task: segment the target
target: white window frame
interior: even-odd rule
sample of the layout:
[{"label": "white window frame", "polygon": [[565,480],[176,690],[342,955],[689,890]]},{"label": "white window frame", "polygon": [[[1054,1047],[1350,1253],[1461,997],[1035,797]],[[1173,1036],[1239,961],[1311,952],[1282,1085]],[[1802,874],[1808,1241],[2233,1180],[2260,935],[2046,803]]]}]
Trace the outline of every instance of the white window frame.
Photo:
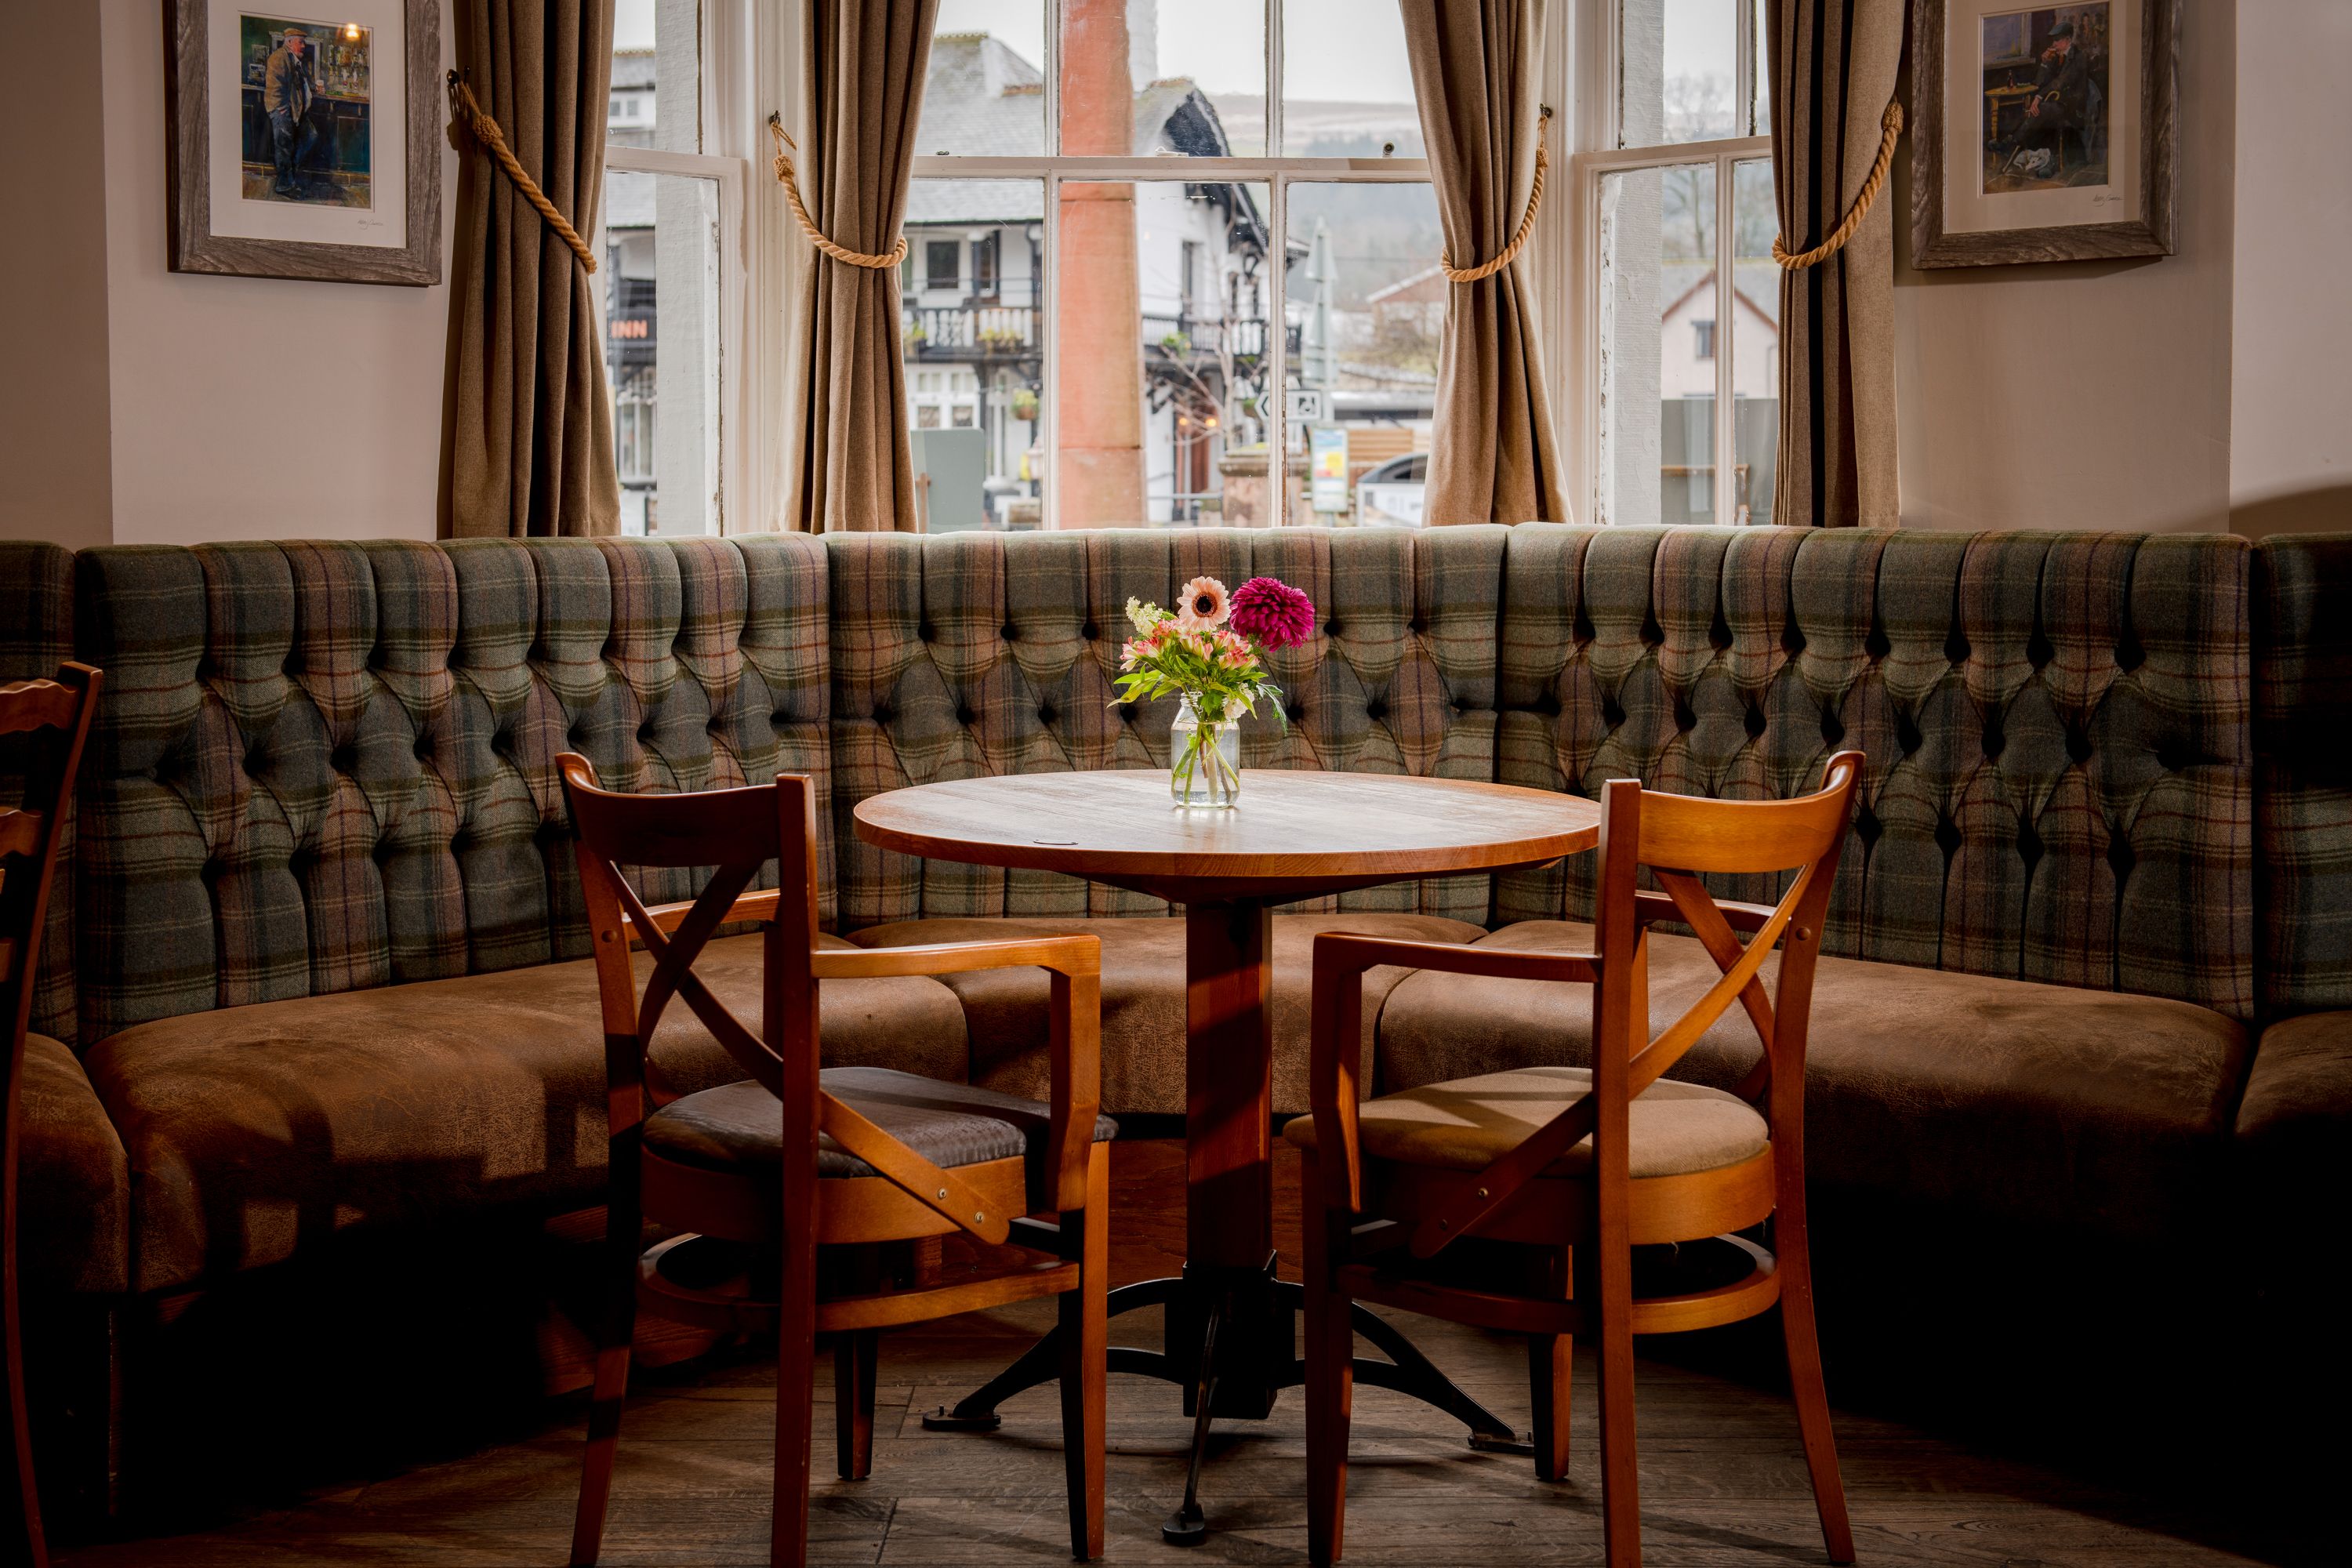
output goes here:
[{"label": "white window frame", "polygon": [[[1584,69],[1579,73],[1578,153],[1573,161],[1576,330],[1572,345],[1579,434],[1567,461],[1576,495],[1593,521],[1611,521],[1603,499],[1612,478],[1601,470],[1600,201],[1603,177],[1611,174],[1694,164],[1710,164],[1716,183],[1716,350],[1714,522],[1728,526],[1737,518],[1735,369],[1740,324],[1736,321],[1734,184],[1736,164],[1774,156],[1770,134],[1618,149],[1622,78],[1621,0],[1580,0]],[[1757,10],[1766,0],[1735,0],[1735,100],[1747,112],[1764,63],[1755,58]]]},{"label": "white window frame", "polygon": [[[757,82],[747,45],[754,26],[753,0],[698,0],[701,153],[607,145],[605,171],[690,176],[712,181],[718,196],[719,261],[717,412],[719,419],[715,532],[727,535],[771,527],[771,468],[761,450],[762,386],[769,374],[750,301],[763,285],[761,247],[750,217],[748,137],[743,131]],[[604,289],[595,289],[600,342],[604,333]],[[609,255],[601,202],[596,251]]]}]

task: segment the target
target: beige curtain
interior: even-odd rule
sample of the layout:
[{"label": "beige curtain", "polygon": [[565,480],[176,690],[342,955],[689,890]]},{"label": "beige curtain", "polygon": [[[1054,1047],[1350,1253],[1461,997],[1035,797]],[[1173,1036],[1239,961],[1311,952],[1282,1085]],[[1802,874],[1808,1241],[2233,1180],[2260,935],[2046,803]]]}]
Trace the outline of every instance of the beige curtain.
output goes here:
[{"label": "beige curtain", "polygon": [[[1783,271],[1780,291],[1780,430],[1773,516],[1786,525],[1893,527],[1898,520],[1892,278],[1895,200],[1885,191],[1843,249],[1811,268]],[[1904,38],[1904,0],[1766,0],[1776,194],[1783,244],[1794,254],[1811,249],[1840,225],[1872,169],[1883,132],[1882,118],[1894,93]]]},{"label": "beige curtain", "polygon": [[[457,132],[463,158],[453,264],[449,364],[446,395],[442,535],[451,537],[612,534],[620,529],[611,411],[593,290],[601,284],[470,136]],[[612,0],[474,0],[459,6],[458,68],[522,165],[577,232],[593,237],[602,191],[613,27]]]},{"label": "beige curtain", "polygon": [[[1534,174],[1539,106],[1536,87],[1547,0],[1400,0],[1407,47],[1447,253],[1458,268],[1472,268],[1500,254],[1521,222]],[[1568,521],[1536,321],[1522,258],[1479,282],[1452,284],[1442,347],[1424,515],[1431,524]],[[1568,199],[1557,180],[1549,199]]]},{"label": "beige curtain", "polygon": [[[900,334],[898,268],[861,268],[809,249],[803,251],[796,352],[788,395],[793,417],[784,526],[808,531],[915,531],[918,527]],[[805,131],[795,163],[805,203],[818,228],[835,244],[861,255],[887,254],[898,242],[907,206],[910,165],[938,0],[808,0],[803,11]]]}]

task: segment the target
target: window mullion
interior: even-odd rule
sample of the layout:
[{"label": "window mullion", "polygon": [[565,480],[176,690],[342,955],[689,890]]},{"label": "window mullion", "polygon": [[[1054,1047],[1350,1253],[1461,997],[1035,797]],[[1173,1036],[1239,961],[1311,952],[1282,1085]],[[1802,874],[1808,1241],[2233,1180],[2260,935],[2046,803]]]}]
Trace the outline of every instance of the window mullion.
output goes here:
[{"label": "window mullion", "polygon": [[1287,174],[1277,173],[1269,183],[1269,226],[1267,267],[1270,276],[1267,298],[1266,393],[1263,397],[1261,409],[1268,449],[1268,510],[1271,526],[1280,526],[1287,522],[1286,467],[1287,429],[1286,297]]},{"label": "window mullion", "polygon": [[1283,134],[1282,77],[1283,63],[1282,0],[1265,0],[1265,62],[1266,77],[1264,121],[1265,144],[1263,152],[1267,158],[1280,157],[1286,149]]},{"label": "window mullion", "polygon": [[1732,361],[1737,300],[1733,229],[1733,164],[1729,154],[1719,154],[1714,161],[1716,230],[1716,322],[1713,338],[1715,382],[1714,432],[1714,513],[1717,524],[1728,524],[1737,519]]},{"label": "window mullion", "polygon": [[1044,396],[1042,428],[1044,496],[1039,522],[1040,530],[1055,531],[1060,527],[1061,498],[1058,427],[1061,398],[1058,352],[1058,291],[1061,285],[1059,255],[1060,174],[1049,167],[1043,178],[1044,199],[1043,288],[1033,279],[1033,296],[1036,300]]},{"label": "window mullion", "polygon": [[1754,49],[1755,34],[1754,27],[1755,8],[1759,0],[1735,0],[1735,125],[1741,135],[1753,135],[1756,130],[1754,112],[1757,65]]}]

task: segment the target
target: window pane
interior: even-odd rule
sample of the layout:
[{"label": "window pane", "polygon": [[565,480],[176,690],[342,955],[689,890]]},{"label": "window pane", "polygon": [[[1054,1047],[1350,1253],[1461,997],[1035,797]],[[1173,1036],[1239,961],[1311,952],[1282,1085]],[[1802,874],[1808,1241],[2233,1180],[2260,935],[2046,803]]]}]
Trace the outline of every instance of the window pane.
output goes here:
[{"label": "window pane", "polygon": [[1736,100],[1737,0],[1621,0],[1620,146],[1646,146],[1729,137],[1746,133]]},{"label": "window pane", "polygon": [[1356,0],[1283,0],[1285,154],[1297,156],[1420,157],[1425,154],[1398,6]]},{"label": "window pane", "polygon": [[608,103],[608,144],[616,147],[656,147],[672,152],[701,152],[699,0],[615,0],[614,52]]},{"label": "window pane", "polygon": [[[1150,0],[1062,0],[1060,138],[1063,153],[1098,155],[1259,155],[1263,153],[1264,0],[1182,0],[1162,6]],[[1226,124],[1225,108],[1234,108],[1242,130]]]},{"label": "window pane", "polygon": [[1041,311],[1044,268],[1044,188],[1041,180],[916,180],[911,183],[906,227],[909,248],[902,286],[902,333],[919,508],[930,531],[1039,526],[1045,473]]},{"label": "window pane", "polygon": [[604,201],[607,372],[614,402],[615,458],[621,481],[624,532],[634,534],[714,532],[719,529],[719,196],[715,181],[692,176],[612,171],[605,177]]},{"label": "window pane", "polygon": [[1780,268],[1771,258],[1770,247],[1778,229],[1771,166],[1768,159],[1738,163],[1734,168],[1735,281],[1737,290],[1732,333],[1736,480],[1735,521],[1762,523],[1772,522],[1779,434],[1779,309]]},{"label": "window pane", "polygon": [[1713,265],[1715,197],[1712,164],[1694,164],[1606,174],[1601,184],[1599,252],[1601,399],[1598,510],[1601,521],[1617,524],[1709,522],[1713,521],[1715,360],[1699,356],[1701,322],[1718,319]]},{"label": "window pane", "polygon": [[1435,260],[1444,246],[1433,193],[1426,184],[1298,184],[1287,187],[1289,355],[1287,383],[1322,405],[1321,417],[1294,421],[1289,429],[1289,521],[1419,526],[1423,521],[1421,470],[1408,460],[1429,452],[1438,357],[1449,288]]},{"label": "window pane", "polygon": [[919,154],[1015,156],[1045,153],[1044,52],[1045,7],[1041,0],[942,0],[934,32],[916,144]]},{"label": "window pane", "polygon": [[1267,364],[1267,188],[1262,184],[1150,182],[1065,184],[1059,217],[1063,282],[1055,300],[1059,363],[1057,516],[1061,527],[1251,522],[1265,509],[1264,382]]}]

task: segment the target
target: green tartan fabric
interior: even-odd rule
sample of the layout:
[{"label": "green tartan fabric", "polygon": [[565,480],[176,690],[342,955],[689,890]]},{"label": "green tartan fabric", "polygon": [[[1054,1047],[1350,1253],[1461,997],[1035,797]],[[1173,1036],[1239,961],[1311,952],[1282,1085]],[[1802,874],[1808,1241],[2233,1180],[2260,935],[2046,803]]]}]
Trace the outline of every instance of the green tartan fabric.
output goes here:
[{"label": "green tartan fabric", "polygon": [[[2093,534],[1809,533],[1798,531],[1605,529],[1528,523],[1509,534],[1502,623],[1500,782],[1594,794],[1609,777],[1637,776],[1652,787],[1722,798],[1781,798],[1815,785],[1831,753],[1858,747],[1867,757],[1863,796],[1824,939],[1831,951],[1945,969],[2169,996],[2249,1019],[2254,995],[2252,670],[2247,618],[2249,546],[2234,537]],[[1502,921],[1572,918],[1590,910],[1589,857],[1497,879],[1497,914]],[[1780,889],[1765,880],[1721,879],[1721,895],[1769,900]]]},{"label": "green tartan fabric", "polygon": [[[72,554],[61,547],[43,542],[0,541],[0,683],[49,678],[73,655]],[[30,1022],[31,1030],[73,1045],[75,1001],[73,962],[75,813],[68,803],[43,938]],[[0,738],[0,805],[21,805],[31,795],[46,802],[57,789],[52,748],[14,736]]]},{"label": "green tartan fabric", "polygon": [[[834,811],[843,927],[929,917],[1164,914],[1160,901],[1060,876],[918,859],[876,850],[857,838],[852,814],[858,802],[890,789],[946,779],[1019,772],[1168,766],[1174,703],[1118,704],[1113,684],[1129,597],[1169,605],[1190,577],[1212,574],[1234,588],[1253,575],[1280,576],[1316,602],[1317,636],[1271,660],[1286,699],[1287,731],[1265,713],[1243,724],[1244,766],[1318,768],[1492,779],[1496,727],[1494,664],[1505,529],[1478,527],[1430,531],[1094,531],[1050,534],[831,535]],[[1403,884],[1343,896],[1339,908],[1409,910],[1486,921],[1492,907],[1489,879],[1475,876]]]},{"label": "green tartan fabric", "polygon": [[[80,648],[110,681],[84,772],[79,952],[80,1037],[93,1042],[138,1022],[194,1011],[515,967],[583,953],[588,946],[554,761],[567,748],[587,754],[608,783],[633,790],[706,789],[772,780],[780,769],[828,777],[825,561],[816,542],[782,536],[756,540],[270,543],[91,550],[75,564]],[[654,896],[688,896],[684,879]]]},{"label": "green tartan fabric", "polygon": [[2352,1007],[2352,533],[2270,537],[2256,548],[2254,742],[2257,758],[2263,962],[2262,1002],[2273,1016]]}]

